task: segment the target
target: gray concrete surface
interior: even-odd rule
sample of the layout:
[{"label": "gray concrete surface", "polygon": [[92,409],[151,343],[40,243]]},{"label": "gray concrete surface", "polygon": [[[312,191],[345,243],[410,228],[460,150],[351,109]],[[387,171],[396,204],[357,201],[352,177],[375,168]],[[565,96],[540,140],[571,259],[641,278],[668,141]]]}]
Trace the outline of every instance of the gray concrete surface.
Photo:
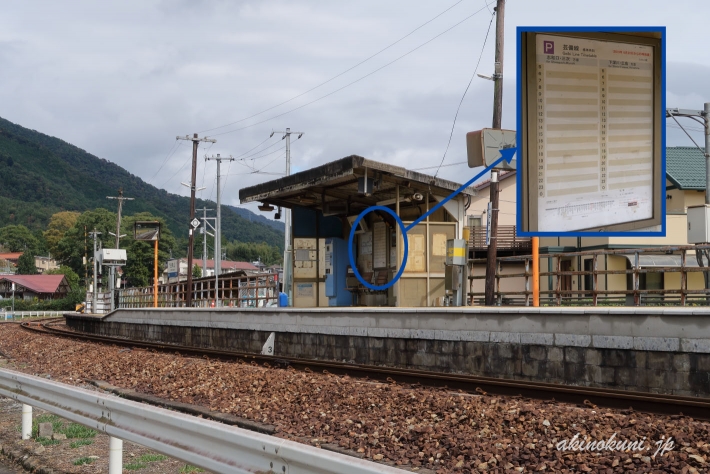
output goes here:
[{"label": "gray concrete surface", "polygon": [[710,309],[683,308],[474,308],[272,308],[246,309],[233,308],[159,309],[120,309],[101,318],[104,322],[224,329],[312,334],[453,341],[534,344],[567,347],[588,347],[604,349],[631,349],[657,351],[710,353]]}]

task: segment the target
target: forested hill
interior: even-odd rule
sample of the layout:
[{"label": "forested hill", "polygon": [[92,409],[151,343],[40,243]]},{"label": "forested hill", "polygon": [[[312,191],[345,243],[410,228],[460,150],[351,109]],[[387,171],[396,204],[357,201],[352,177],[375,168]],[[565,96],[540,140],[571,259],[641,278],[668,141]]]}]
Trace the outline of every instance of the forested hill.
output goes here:
[{"label": "forested hill", "polygon": [[[185,236],[189,216],[189,198],[176,195],[150,185],[112,162],[97,157],[60,139],[25,128],[0,118],[0,225],[22,224],[32,229],[44,229],[51,215],[62,210],[84,211],[101,207],[114,210],[116,203],[106,199],[106,195],[116,195],[119,188],[123,188],[125,195],[136,199],[124,204],[124,212],[128,215],[145,212],[164,217],[176,237]],[[255,217],[251,219],[242,217],[226,206],[222,206],[222,232],[227,239],[245,242],[263,242],[283,248],[283,232]],[[214,203],[198,200],[196,207],[214,208]]]}]

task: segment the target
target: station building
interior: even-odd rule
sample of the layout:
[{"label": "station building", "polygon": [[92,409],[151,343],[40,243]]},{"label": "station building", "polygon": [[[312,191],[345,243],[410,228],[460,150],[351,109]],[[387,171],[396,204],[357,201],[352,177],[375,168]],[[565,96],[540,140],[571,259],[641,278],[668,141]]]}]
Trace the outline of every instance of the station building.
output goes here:
[{"label": "station building", "polygon": [[[466,209],[476,191],[468,187],[428,215],[426,214],[462,186],[457,183],[353,155],[302,172],[240,190],[240,203],[260,202],[262,210],[278,212],[279,208],[292,210],[290,237],[292,251],[289,263],[293,269],[292,305],[296,307],[358,306],[426,307],[442,305],[445,292],[445,262],[447,240],[464,238]],[[399,216],[406,227],[421,217],[426,216],[406,233],[408,240],[408,258],[401,278],[387,290],[372,290],[356,278],[350,263],[347,245],[352,226],[361,212],[374,205],[385,206]],[[355,229],[353,253],[358,272],[371,285],[381,286],[394,278],[402,262],[404,244],[401,229],[395,218],[387,212],[375,211],[366,214]]]}]

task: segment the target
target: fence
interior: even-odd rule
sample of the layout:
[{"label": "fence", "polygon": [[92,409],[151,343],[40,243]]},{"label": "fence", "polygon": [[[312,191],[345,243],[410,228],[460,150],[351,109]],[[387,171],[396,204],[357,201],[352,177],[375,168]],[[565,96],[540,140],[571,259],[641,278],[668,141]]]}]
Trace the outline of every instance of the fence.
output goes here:
[{"label": "fence", "polygon": [[[499,251],[512,250],[523,252],[531,252],[531,239],[517,236],[515,225],[499,225],[497,232],[497,247]],[[485,251],[488,247],[486,243],[486,228],[479,226],[470,226],[469,248],[474,251]]]},{"label": "fence", "polygon": [[[688,275],[695,273],[710,272],[710,268],[695,264],[695,250],[709,250],[710,245],[706,245],[631,249],[605,249],[589,251],[540,254],[540,269],[546,268],[542,261],[547,261],[548,271],[540,271],[540,304],[553,306],[576,305],[584,304],[593,306],[606,305],[677,305],[684,306],[688,304],[710,305],[710,289],[688,289]],[[495,292],[498,305],[519,305],[530,306],[532,302],[532,260],[530,255],[503,257],[497,259],[495,283]],[[679,274],[679,288],[642,288],[641,281],[647,279],[646,275],[673,273]],[[474,281],[486,279],[481,275],[473,275],[471,268],[476,265],[485,265],[486,259],[470,259],[469,264],[469,299],[474,305],[483,300],[484,291],[473,291]],[[623,256],[630,262],[630,268],[619,270],[599,269],[599,259],[608,256]],[[625,275],[628,283],[622,288],[611,288],[606,284],[600,289],[599,278],[609,275]],[[583,260],[592,261],[585,270],[564,268],[563,264],[574,258],[579,262]],[[520,279],[519,289],[501,290],[504,279]],[[509,267],[520,268],[523,272],[503,273],[503,265]],[[663,259],[679,260],[679,265],[662,265]],[[571,279],[575,276],[580,279],[576,289],[572,288]],[[547,288],[542,287],[543,279],[547,279]]]},{"label": "fence", "polygon": [[0,395],[23,403],[21,439],[30,439],[32,426],[32,406],[37,407],[109,435],[109,474],[120,474],[122,470],[122,440],[127,440],[216,473],[238,473],[331,474],[400,474],[404,471],[380,464],[228,425],[84,389],[6,369],[0,369]]},{"label": "fence", "polygon": [[36,317],[62,317],[66,311],[22,311],[0,310],[0,320],[16,319],[20,319]]},{"label": "fence", "polygon": [[[215,293],[215,277],[210,277],[193,280],[192,297],[192,306],[199,307],[219,306],[240,307],[257,307],[276,306],[278,302],[278,288],[277,275],[270,273],[257,273],[248,275],[227,273],[220,276],[219,281],[219,287]],[[118,308],[141,308],[154,306],[154,291],[152,287],[130,288],[118,290]],[[186,307],[186,300],[187,282],[182,282],[158,285],[158,307]]]}]

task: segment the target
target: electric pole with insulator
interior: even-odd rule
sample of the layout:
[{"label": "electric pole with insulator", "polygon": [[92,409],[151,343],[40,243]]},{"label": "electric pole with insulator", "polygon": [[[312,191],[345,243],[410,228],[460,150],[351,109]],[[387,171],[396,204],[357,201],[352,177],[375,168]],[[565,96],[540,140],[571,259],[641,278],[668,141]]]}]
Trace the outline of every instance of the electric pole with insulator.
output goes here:
[{"label": "electric pole with insulator", "polygon": [[209,157],[205,156],[205,161],[214,160],[217,164],[216,183],[217,187],[216,208],[215,244],[214,255],[215,253],[215,262],[214,266],[215,276],[215,302],[216,306],[219,306],[219,299],[217,298],[218,282],[219,275],[221,274],[221,208],[220,165],[223,160],[234,161],[234,157],[221,157],[219,153],[215,156]]},{"label": "electric pole with insulator", "polygon": [[[485,284],[485,306],[495,305],[495,290],[497,259],[497,232],[499,201],[499,173],[496,169],[491,171],[490,191],[491,215],[490,240],[487,253],[487,262]],[[495,58],[494,89],[493,121],[492,129],[501,129],[502,113],[503,83],[504,30],[504,16],[505,0],[497,0],[496,13],[496,35]]]},{"label": "electric pole with insulator", "polygon": [[192,307],[192,277],[193,257],[194,235],[194,228],[192,223],[195,218],[195,204],[196,182],[197,153],[199,142],[205,142],[216,143],[216,140],[205,137],[199,138],[196,132],[191,138],[189,135],[183,136],[177,136],[176,140],[187,140],[193,142],[192,166],[190,188],[191,192],[190,207],[189,231],[188,254],[187,289],[186,290],[186,307]]}]

